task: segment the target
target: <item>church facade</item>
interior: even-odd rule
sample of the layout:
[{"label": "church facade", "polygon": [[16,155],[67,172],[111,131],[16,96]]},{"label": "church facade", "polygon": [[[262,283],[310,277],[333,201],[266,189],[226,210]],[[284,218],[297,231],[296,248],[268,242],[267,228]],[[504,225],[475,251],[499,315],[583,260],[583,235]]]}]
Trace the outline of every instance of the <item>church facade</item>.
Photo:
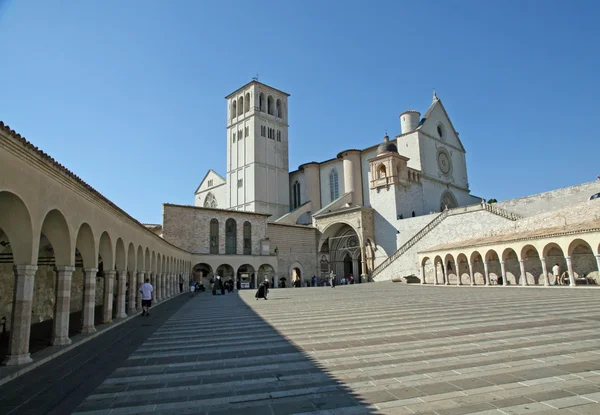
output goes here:
[{"label": "church facade", "polygon": [[[289,170],[288,94],[257,81],[252,81],[227,96],[227,145],[226,178],[210,169],[195,191],[195,216],[210,215],[215,209],[236,211],[236,215],[258,213],[268,214],[264,233],[252,235],[253,241],[261,241],[262,247],[256,250],[279,256],[281,251],[294,251],[294,246],[272,246],[268,231],[288,224],[287,234],[298,232],[303,227],[315,230],[314,245],[307,254],[312,260],[290,270],[288,261],[284,261],[275,274],[295,279],[303,272],[323,278],[332,271],[340,278],[351,274],[359,279],[367,279],[374,268],[396,250],[414,229],[402,223],[448,209],[478,203],[480,199],[470,194],[464,147],[440,99],[434,94],[432,102],[423,117],[418,111],[410,110],[400,114],[401,133],[391,140],[386,134],[383,141],[367,143],[360,149],[342,149],[334,159],[306,162],[293,171]],[[207,244],[181,240],[182,230],[168,227],[171,208],[165,207],[163,236],[176,244],[183,244],[204,254],[222,255],[226,252],[215,247],[219,226],[213,222],[214,229],[201,238],[214,241],[212,250]],[[223,227],[219,235],[244,233],[237,229]],[[192,235],[203,235],[199,227]],[[202,267],[204,277],[208,268],[205,263]]]}]

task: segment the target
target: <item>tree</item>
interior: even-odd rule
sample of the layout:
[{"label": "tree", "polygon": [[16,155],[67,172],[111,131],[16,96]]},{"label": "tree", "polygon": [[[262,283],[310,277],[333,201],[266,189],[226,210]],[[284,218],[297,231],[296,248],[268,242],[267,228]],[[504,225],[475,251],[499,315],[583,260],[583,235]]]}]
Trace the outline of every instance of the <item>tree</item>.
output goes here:
[{"label": "tree", "polygon": [[488,199],[487,202],[488,204],[497,203],[497,200],[494,198],[490,199]]}]

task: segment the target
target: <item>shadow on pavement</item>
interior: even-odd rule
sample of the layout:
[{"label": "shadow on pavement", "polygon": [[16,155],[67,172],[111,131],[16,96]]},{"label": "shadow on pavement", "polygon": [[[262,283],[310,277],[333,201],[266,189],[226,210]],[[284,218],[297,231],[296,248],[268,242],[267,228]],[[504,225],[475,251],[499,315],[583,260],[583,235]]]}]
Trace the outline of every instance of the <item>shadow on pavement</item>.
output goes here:
[{"label": "shadow on pavement", "polygon": [[[138,413],[167,414],[274,414],[279,415],[309,413],[346,414],[370,414],[375,412],[346,386],[334,378],[307,353],[292,343],[264,320],[235,293],[214,297],[207,292],[197,296],[183,306],[143,344],[77,408],[77,413],[112,414]],[[258,308],[264,300],[255,302]]]}]

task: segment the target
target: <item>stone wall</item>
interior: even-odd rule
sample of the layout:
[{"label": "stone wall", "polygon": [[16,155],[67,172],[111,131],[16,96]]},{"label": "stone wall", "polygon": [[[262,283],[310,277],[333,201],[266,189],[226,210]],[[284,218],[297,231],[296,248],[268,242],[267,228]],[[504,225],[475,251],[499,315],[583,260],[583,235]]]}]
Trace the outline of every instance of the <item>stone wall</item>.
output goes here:
[{"label": "stone wall", "polygon": [[270,241],[270,248],[272,252],[277,248],[278,266],[276,279],[279,277],[286,277],[289,285],[290,279],[290,268],[295,264],[299,264],[302,271],[302,281],[313,276],[311,275],[319,275],[317,256],[317,230],[311,227],[307,227],[269,223],[267,227],[267,236]]},{"label": "stone wall", "polygon": [[231,210],[203,208],[199,207],[163,204],[163,237],[171,243],[192,253],[205,254],[210,254],[210,222],[213,218],[219,221],[219,254],[225,254],[225,223],[230,217],[236,221],[237,229],[237,254],[241,255],[243,251],[243,226],[246,221],[250,222],[252,229],[252,255],[260,255],[260,240],[265,238],[267,219],[266,215]]},{"label": "stone wall", "polygon": [[480,210],[472,212],[451,215],[444,219],[441,223],[414,245],[399,258],[391,264],[376,277],[376,281],[390,280],[394,276],[420,275],[420,267],[417,253],[432,247],[453,241],[457,239],[462,239],[473,236],[479,236],[493,228],[501,226],[509,222],[509,219],[496,215],[484,210]]},{"label": "stone wall", "polygon": [[579,185],[558,189],[521,198],[500,202],[495,205],[501,208],[525,216],[531,216],[564,208],[581,203],[588,200],[591,195],[600,192],[600,179],[596,181],[585,183]]}]

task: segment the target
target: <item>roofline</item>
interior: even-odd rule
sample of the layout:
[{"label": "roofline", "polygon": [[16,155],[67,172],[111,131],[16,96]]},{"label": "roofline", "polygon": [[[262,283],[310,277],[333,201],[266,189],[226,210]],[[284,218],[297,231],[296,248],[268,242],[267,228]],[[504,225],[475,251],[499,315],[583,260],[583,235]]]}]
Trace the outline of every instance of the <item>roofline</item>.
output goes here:
[{"label": "roofline", "polygon": [[260,82],[255,80],[252,80],[246,84],[229,94],[229,95],[225,96],[225,100],[236,94],[243,89],[244,89],[251,84],[255,84],[264,86],[278,92],[283,94],[289,97],[291,95],[290,94]]},{"label": "roofline", "polygon": [[242,211],[227,209],[214,208],[194,206],[192,205],[183,205],[168,203],[163,203],[163,206],[168,206],[186,208],[201,210],[214,211],[219,212],[236,213],[250,215],[254,215],[268,217],[272,216],[271,214],[265,213],[256,212]]},{"label": "roofline", "polygon": [[[195,195],[199,193],[199,190],[202,185],[206,179],[210,172],[211,172],[215,173],[218,177],[225,181],[225,183],[220,184],[226,184],[226,179],[224,178],[214,170],[211,168],[210,168],[205,175],[198,186],[194,194]],[[211,189],[220,186],[219,185],[211,187]]]},{"label": "roofline", "polygon": [[310,230],[317,230],[317,228],[311,225],[305,225],[291,224],[275,222],[274,221],[272,222],[268,222],[267,227],[267,228],[272,225],[281,226],[292,227]]},{"label": "roofline", "polygon": [[28,149],[34,152],[42,161],[47,163],[54,169],[72,179],[78,184],[98,198],[102,202],[106,203],[109,207],[116,210],[118,214],[122,215],[127,219],[132,221],[136,225],[138,225],[154,238],[158,238],[158,240],[184,253],[192,255],[193,253],[177,246],[156,234],[103,195],[49,155],[35,146],[29,141],[0,120],[0,129],[7,133],[11,137]]}]

